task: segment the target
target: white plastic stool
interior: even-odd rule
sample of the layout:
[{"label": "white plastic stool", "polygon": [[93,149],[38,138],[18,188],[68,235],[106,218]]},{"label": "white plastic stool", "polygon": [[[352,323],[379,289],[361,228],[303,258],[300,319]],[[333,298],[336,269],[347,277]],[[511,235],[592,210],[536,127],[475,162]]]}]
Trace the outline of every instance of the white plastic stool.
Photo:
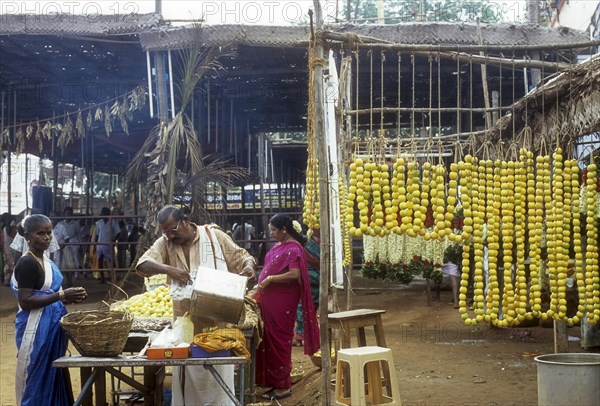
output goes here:
[{"label": "white plastic stool", "polygon": [[[336,405],[358,405],[362,406],[369,405],[401,406],[399,391],[391,349],[375,346],[361,347],[340,349],[337,354],[336,391]],[[387,386],[392,393],[383,394],[383,384],[381,374],[381,362],[387,363],[390,376],[390,381]],[[350,382],[343,382],[343,363],[348,364],[350,371]],[[350,398],[344,397],[343,392],[344,385],[350,386]],[[368,389],[365,393],[365,384]]]}]

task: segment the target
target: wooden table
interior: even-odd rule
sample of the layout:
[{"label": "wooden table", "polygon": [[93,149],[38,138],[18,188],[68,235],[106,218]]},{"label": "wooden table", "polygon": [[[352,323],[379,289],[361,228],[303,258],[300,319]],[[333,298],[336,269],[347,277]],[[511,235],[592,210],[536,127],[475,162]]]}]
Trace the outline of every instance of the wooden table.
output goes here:
[{"label": "wooden table", "polygon": [[[163,391],[164,369],[168,366],[186,366],[201,365],[212,374],[217,384],[222,387],[234,404],[240,406],[244,406],[246,358],[242,357],[224,357],[150,360],[145,357],[131,356],[123,356],[103,358],[99,357],[65,356],[54,361],[53,366],[57,368],[68,368],[73,367],[80,368],[81,382],[81,391],[73,406],[92,406],[92,385],[95,384],[96,396],[96,405],[106,405],[106,383],[105,376],[106,372],[123,381],[144,394],[144,406],[163,406]],[[218,372],[214,369],[214,365],[239,365],[239,400],[235,397]],[[143,367],[144,374],[143,383],[139,382],[117,369],[120,367]]]},{"label": "wooden table", "polygon": [[[357,344],[358,347],[367,346],[365,327],[374,327],[376,346],[387,348],[381,316],[386,310],[362,309],[352,310],[328,314],[328,322],[330,330],[335,329],[339,330],[340,335],[339,348],[352,348],[351,341],[352,330],[356,330]],[[386,363],[382,363],[384,379],[384,385],[387,389],[388,393],[391,397],[392,389],[390,379],[389,367]],[[343,368],[344,382],[349,382],[349,372],[347,368]],[[344,387],[343,392],[346,397],[350,395],[350,391],[349,387]]]},{"label": "wooden table", "polygon": [[376,340],[376,345],[382,347],[387,347],[381,317],[385,310],[363,309],[358,309],[341,312],[328,314],[328,321],[330,329],[338,329],[340,333],[340,348],[351,348],[351,336],[352,330],[356,329],[358,347],[367,346],[365,331],[365,327],[373,326]]},{"label": "wooden table", "polygon": [[[249,401],[254,404],[255,400],[255,373],[256,351],[256,347],[253,346],[254,334],[254,329],[243,329],[242,331],[246,339],[246,346],[250,353],[251,359],[249,373],[245,376],[247,376],[249,392]],[[132,353],[137,353],[142,350],[149,340],[149,332],[131,332],[129,335],[124,348],[123,353],[131,352]]]}]

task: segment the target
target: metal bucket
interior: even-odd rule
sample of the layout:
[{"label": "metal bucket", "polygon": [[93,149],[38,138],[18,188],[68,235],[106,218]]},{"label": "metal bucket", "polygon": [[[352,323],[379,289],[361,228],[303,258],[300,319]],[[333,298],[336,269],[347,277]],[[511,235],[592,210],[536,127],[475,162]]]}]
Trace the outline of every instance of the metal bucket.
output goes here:
[{"label": "metal bucket", "polygon": [[561,353],[542,355],[534,358],[537,363],[538,401],[538,406],[563,406],[567,405],[588,406],[600,406],[600,354],[590,353]]}]

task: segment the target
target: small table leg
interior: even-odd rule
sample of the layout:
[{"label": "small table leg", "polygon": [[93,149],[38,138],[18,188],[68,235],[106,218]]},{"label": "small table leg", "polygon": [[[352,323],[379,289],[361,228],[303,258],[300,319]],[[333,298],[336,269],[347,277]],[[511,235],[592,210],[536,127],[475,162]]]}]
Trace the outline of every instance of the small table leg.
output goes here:
[{"label": "small table leg", "polygon": [[163,403],[163,389],[164,371],[164,367],[156,366],[145,366],[143,379],[144,385],[149,391],[147,396],[144,396],[144,406],[161,406]]},{"label": "small table leg", "polygon": [[[80,370],[80,379],[82,390],[83,391],[84,386],[92,374],[92,368],[90,367],[81,367]],[[82,406],[93,406],[93,397],[91,387],[90,390],[86,393],[84,398],[82,400]]]},{"label": "small table leg", "polygon": [[357,330],[357,335],[358,347],[362,347],[367,346],[365,328],[363,327],[358,327]]},{"label": "small table leg", "polygon": [[[375,333],[377,346],[387,348],[383,326],[381,319],[379,316],[374,326]],[[384,381],[384,385],[387,389],[388,396],[392,396],[392,388],[390,376],[389,366],[386,362],[382,362],[382,366]]]},{"label": "small table leg", "polygon": [[240,406],[244,406],[245,396],[245,369],[246,365],[242,363],[239,367],[239,384],[240,390],[239,388],[240,393],[239,398],[240,396]]},{"label": "small table leg", "polygon": [[[351,348],[351,340],[349,328],[342,323],[341,324],[339,329],[340,331],[340,349]],[[342,362],[342,367],[343,383],[345,383],[343,386],[343,393],[344,397],[350,397],[350,393],[351,393],[349,384],[350,380],[350,368],[348,364]]]},{"label": "small table leg", "polygon": [[96,406],[107,406],[106,397],[106,376],[104,368],[97,367],[98,375],[97,379],[95,383],[96,395]]}]

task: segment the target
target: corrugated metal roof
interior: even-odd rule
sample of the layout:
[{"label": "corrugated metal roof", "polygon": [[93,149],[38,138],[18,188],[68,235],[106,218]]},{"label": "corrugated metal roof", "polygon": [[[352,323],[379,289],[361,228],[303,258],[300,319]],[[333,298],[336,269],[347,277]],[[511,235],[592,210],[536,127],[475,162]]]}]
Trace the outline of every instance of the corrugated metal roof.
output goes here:
[{"label": "corrugated metal roof", "polygon": [[44,15],[22,14],[17,15],[5,14],[0,17],[0,35],[75,35],[79,36],[102,35],[112,35],[138,33],[158,27],[161,21],[160,14],[150,14],[106,15],[83,15],[61,14],[48,14]]},{"label": "corrugated metal roof", "polygon": [[[434,23],[405,23],[394,25],[362,25],[358,26],[348,25],[327,27],[332,31],[362,35],[396,43],[411,44],[451,44],[476,45],[480,43],[476,24]],[[286,26],[264,26],[219,25],[215,26],[202,26],[206,46],[225,45],[241,45],[275,47],[293,47],[309,39],[310,31],[308,27]],[[487,24],[480,27],[484,45],[496,46],[525,45],[549,45],[585,42],[589,39],[585,33],[567,28],[550,28],[531,25],[497,24]],[[141,33],[142,47],[146,50],[161,50],[188,47],[194,37],[192,27],[181,27]]]}]

